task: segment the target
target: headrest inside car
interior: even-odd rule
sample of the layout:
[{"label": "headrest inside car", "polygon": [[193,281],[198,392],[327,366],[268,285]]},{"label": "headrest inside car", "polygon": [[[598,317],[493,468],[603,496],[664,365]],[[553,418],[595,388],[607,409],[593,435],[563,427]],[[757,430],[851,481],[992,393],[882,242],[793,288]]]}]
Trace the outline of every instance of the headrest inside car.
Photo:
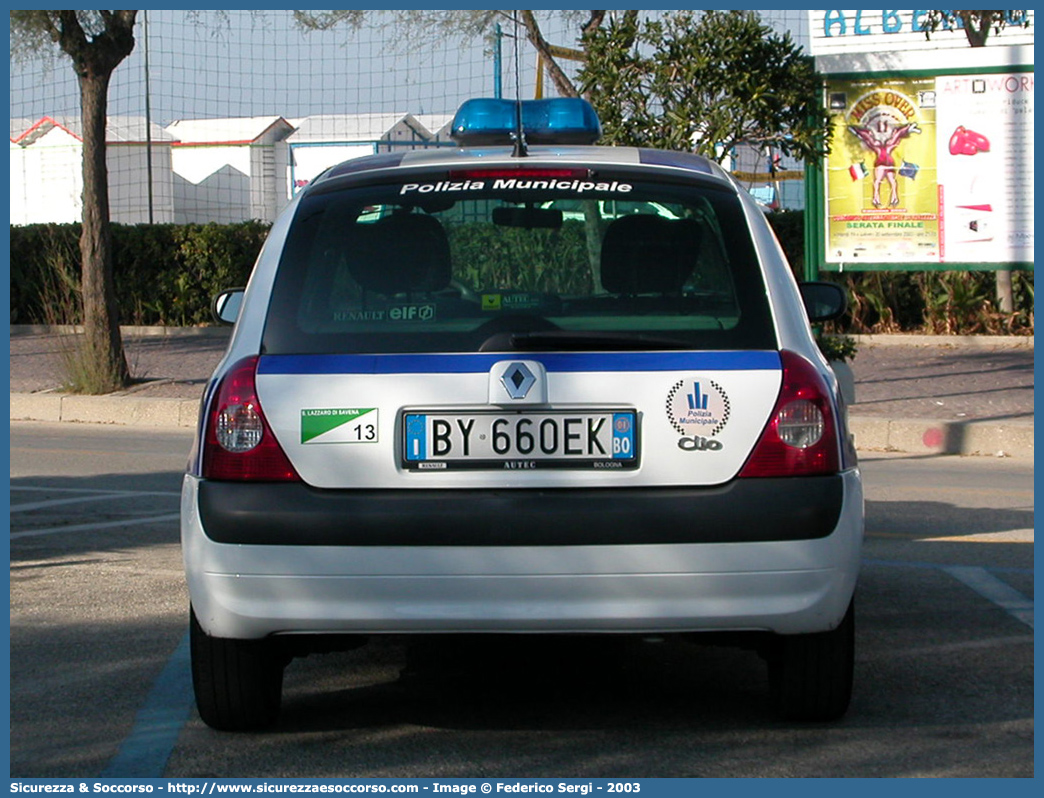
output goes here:
[{"label": "headrest inside car", "polygon": [[611,293],[628,295],[647,294],[670,294],[680,292],[694,268],[699,251],[701,229],[699,223],[691,219],[674,220],[652,215],[634,215],[618,218],[608,225],[602,242],[601,269],[601,285]]},{"label": "headrest inside car", "polygon": [[350,272],[358,284],[366,290],[387,295],[403,293],[426,293],[441,290],[449,284],[451,277],[451,260],[448,240],[444,229],[435,217],[412,213],[398,213],[381,219],[375,223],[356,225],[350,237],[352,251],[347,253]]}]

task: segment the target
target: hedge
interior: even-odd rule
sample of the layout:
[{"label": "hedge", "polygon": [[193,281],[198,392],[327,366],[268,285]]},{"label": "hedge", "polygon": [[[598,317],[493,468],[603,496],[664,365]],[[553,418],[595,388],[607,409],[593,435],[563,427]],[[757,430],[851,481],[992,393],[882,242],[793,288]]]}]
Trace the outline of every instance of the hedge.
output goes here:
[{"label": "hedge", "polygon": [[[114,270],[120,321],[124,324],[186,326],[211,323],[209,307],[213,295],[225,288],[245,284],[270,227],[258,221],[226,225],[211,224],[172,225],[112,225]],[[62,308],[62,285],[79,285],[79,224],[11,226],[11,323],[76,322],[80,319],[54,318]]]},{"label": "hedge", "polygon": [[[211,296],[226,288],[245,284],[269,227],[257,221],[227,225],[113,225],[114,267],[120,318],[123,324],[183,326],[209,324]],[[994,272],[852,272],[825,277],[842,283],[849,290],[851,311],[832,331],[853,333],[917,331],[950,334],[999,333],[1032,334],[1034,321],[1033,272],[1014,273],[1015,311],[1002,315],[996,308]],[[11,227],[11,324],[75,322],[62,299],[79,281],[78,224]],[[494,273],[504,265],[496,254],[501,248],[522,246],[522,238],[516,230],[499,231],[495,239],[467,224],[454,230],[454,248],[473,273]],[[538,291],[584,291],[589,275],[585,269],[562,272],[545,252],[561,249],[562,240],[551,250],[543,247],[541,240],[532,239],[526,245],[534,248],[527,260],[533,273],[525,275]],[[797,276],[801,278],[804,251],[802,211],[773,213],[769,218]],[[581,228],[573,224],[558,232],[576,253],[574,263],[585,264]]]},{"label": "hedge", "polygon": [[[213,294],[228,287],[245,284],[269,228],[259,221],[226,225],[112,225],[115,281],[121,324],[186,326],[210,323],[209,305]],[[79,285],[79,224],[11,226],[11,324],[76,322],[80,319],[67,317],[66,288]],[[526,261],[534,266],[533,276],[514,275],[512,281],[528,276],[535,290],[588,291],[589,272],[585,268],[563,275],[555,263],[542,257],[540,236],[522,235],[516,230],[505,230],[493,241],[466,223],[454,229],[454,247],[473,273],[494,274],[501,268],[496,255],[504,246],[531,246],[535,250]],[[800,258],[803,248],[800,212],[773,215],[779,238],[789,255]],[[585,264],[583,232],[579,225],[568,225],[558,234],[568,239],[577,264]],[[561,251],[562,241],[545,251]]]}]

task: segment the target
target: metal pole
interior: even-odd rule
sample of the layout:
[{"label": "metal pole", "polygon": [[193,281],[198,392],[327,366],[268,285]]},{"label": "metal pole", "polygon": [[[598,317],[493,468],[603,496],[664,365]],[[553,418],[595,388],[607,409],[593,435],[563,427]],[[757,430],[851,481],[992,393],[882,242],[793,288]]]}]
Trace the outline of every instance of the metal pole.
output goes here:
[{"label": "metal pole", "polygon": [[996,291],[998,303],[998,308],[1002,314],[1011,315],[1014,311],[1014,303],[1012,271],[1008,270],[998,270],[996,273]]},{"label": "metal pole", "polygon": [[151,119],[149,62],[148,11],[143,10],[144,55],[145,87],[146,153],[148,204],[148,213],[149,225],[154,224],[154,202],[152,156]]},{"label": "metal pole", "polygon": [[498,99],[502,98],[502,29],[500,24],[496,23],[495,28],[494,51],[494,97]]}]

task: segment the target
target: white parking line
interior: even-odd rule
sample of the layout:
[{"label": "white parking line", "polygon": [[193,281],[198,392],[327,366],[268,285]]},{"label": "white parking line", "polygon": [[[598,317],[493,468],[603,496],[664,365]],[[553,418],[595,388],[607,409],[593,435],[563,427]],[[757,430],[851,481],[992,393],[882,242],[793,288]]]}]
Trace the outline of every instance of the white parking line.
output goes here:
[{"label": "white parking line", "polygon": [[12,533],[11,540],[72,532],[87,531],[110,528],[166,522],[180,519],[180,513],[173,513],[158,516],[142,517],[85,524],[81,524],[50,528],[30,530]]},{"label": "white parking line", "polygon": [[942,570],[954,577],[983,597],[989,600],[1032,629],[1034,625],[1033,618],[1033,601],[1027,598],[1004,582],[992,575],[985,568],[966,566],[943,566]]}]

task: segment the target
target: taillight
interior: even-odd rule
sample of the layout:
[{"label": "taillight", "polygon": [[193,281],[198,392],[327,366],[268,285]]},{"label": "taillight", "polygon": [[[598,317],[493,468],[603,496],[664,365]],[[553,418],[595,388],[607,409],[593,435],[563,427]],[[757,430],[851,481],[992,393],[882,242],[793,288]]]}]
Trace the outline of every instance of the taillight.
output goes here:
[{"label": "taillight", "polygon": [[782,387],[771,417],[751,455],[740,473],[740,477],[796,476],[837,473],[840,469],[840,450],[834,404],[824,379],[810,362],[798,354],[784,350],[781,354],[783,373]]},{"label": "taillight", "polygon": [[255,386],[255,376],[258,358],[254,356],[238,361],[223,378],[214,393],[208,410],[204,437],[202,476],[208,479],[232,481],[301,481],[299,476],[273,435],[264,417]]}]

